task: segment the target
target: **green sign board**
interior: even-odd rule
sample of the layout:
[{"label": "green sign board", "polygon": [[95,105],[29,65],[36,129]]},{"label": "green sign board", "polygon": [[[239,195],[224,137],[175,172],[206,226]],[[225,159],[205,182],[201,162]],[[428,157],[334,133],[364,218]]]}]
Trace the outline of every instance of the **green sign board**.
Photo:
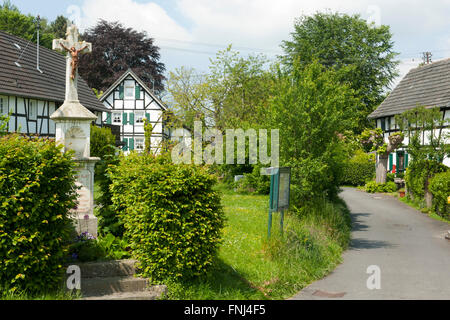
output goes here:
[{"label": "green sign board", "polygon": [[266,169],[266,174],[271,176],[270,194],[269,209],[269,217],[268,236],[270,237],[271,232],[272,220],[272,216],[273,212],[281,212],[280,221],[281,232],[283,232],[284,215],[284,211],[289,208],[290,190],[291,168],[287,167],[282,168],[272,168]]}]

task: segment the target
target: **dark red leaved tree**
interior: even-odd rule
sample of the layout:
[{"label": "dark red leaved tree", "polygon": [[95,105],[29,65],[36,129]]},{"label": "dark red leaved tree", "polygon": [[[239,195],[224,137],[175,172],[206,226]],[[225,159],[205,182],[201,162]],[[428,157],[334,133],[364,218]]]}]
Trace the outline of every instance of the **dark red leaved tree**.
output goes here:
[{"label": "dark red leaved tree", "polygon": [[80,75],[88,84],[92,88],[104,91],[110,87],[123,73],[130,68],[141,78],[150,89],[154,89],[155,93],[161,92],[164,88],[163,84],[165,67],[163,63],[159,62],[160,58],[159,48],[154,45],[154,39],[148,37],[145,32],[139,32],[130,28],[126,28],[118,22],[108,22],[104,20],[100,20],[97,25],[87,31],[82,35],[82,39],[93,44],[93,53],[84,55],[80,58],[79,71]]}]

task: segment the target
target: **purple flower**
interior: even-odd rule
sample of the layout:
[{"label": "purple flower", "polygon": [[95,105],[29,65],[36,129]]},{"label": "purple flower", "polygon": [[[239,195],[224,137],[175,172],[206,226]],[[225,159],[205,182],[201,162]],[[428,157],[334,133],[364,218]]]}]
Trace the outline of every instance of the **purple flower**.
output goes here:
[{"label": "purple flower", "polygon": [[89,220],[89,215],[85,215],[84,218],[85,220]]}]

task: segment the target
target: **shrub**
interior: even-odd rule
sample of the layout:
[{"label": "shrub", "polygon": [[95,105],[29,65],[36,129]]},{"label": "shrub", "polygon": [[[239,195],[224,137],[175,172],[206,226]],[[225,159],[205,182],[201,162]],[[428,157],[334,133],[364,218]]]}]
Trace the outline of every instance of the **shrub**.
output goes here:
[{"label": "shrub", "polygon": [[434,161],[428,160],[424,160],[420,161],[413,161],[406,171],[405,176],[405,180],[408,191],[408,193],[415,198],[420,199],[424,198],[425,194],[425,185],[429,179],[437,173],[444,172],[448,169],[446,166],[440,163]]},{"label": "shrub", "polygon": [[245,173],[243,179],[239,180],[236,184],[237,192],[241,193],[270,194],[270,176],[262,175],[260,173],[262,166],[258,165],[254,167],[252,173]]},{"label": "shrub", "polygon": [[367,154],[360,150],[355,153],[355,154],[344,166],[343,178],[341,184],[346,185],[356,186],[360,186],[364,185],[367,181],[372,180],[375,176],[375,160],[374,155]]},{"label": "shrub", "polygon": [[394,182],[390,181],[384,184],[379,184],[375,182],[377,181],[369,181],[365,186],[365,191],[369,193],[385,193],[383,192],[389,193],[397,191],[397,186]]},{"label": "shrub", "polygon": [[106,170],[109,158],[114,155],[116,151],[115,142],[115,137],[112,133],[110,128],[101,128],[91,124],[90,145],[91,157],[98,157],[102,160],[96,164],[95,170],[96,180],[104,178],[102,176],[104,175]]},{"label": "shrub", "polygon": [[100,235],[105,235],[110,233],[119,238],[123,237],[124,230],[123,223],[113,206],[112,199],[112,195],[110,189],[112,182],[110,172],[113,168],[119,164],[119,157],[115,155],[107,156],[102,161],[100,170],[104,172],[99,175],[96,181],[100,188],[100,194],[101,194],[97,200],[98,208],[96,211],[96,216],[98,219],[98,230]]},{"label": "shrub", "polygon": [[435,175],[430,181],[429,188],[433,196],[433,205],[435,209],[438,214],[444,217],[448,217],[450,213],[449,207],[448,200],[447,200],[450,195],[450,169],[445,172],[441,173]]},{"label": "shrub", "polygon": [[99,259],[104,258],[106,254],[105,250],[98,244],[97,239],[88,233],[84,232],[75,239],[74,243],[72,243],[69,250],[69,254],[72,259],[82,262],[86,262],[95,261]]},{"label": "shrub", "polygon": [[216,180],[201,167],[192,165],[174,165],[168,156],[141,155],[133,153],[126,157],[120,156],[120,164],[111,171],[112,183],[111,187],[113,204],[121,219],[124,223],[125,230],[124,235],[130,245],[134,257],[138,260],[142,275],[155,281],[171,278],[187,278],[200,275],[206,272],[212,263],[221,239],[221,230],[224,224],[224,215],[220,202],[220,195],[212,189]]},{"label": "shrub", "polygon": [[67,254],[67,243],[73,230],[72,221],[69,216],[69,210],[75,207],[76,201],[75,175],[71,152],[61,154],[61,148],[56,146],[54,142],[50,140],[25,138],[15,134],[0,137],[0,255],[2,259],[0,266],[0,287],[10,291],[24,290],[30,293],[55,289],[62,278],[62,268],[63,260]]}]

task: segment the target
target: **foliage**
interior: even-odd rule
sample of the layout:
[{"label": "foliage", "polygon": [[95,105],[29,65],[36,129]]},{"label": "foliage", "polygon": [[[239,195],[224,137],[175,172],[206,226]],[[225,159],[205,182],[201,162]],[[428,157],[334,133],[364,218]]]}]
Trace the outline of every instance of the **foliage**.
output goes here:
[{"label": "foliage", "polygon": [[194,121],[202,121],[204,126],[209,127],[214,126],[220,130],[227,128],[242,128],[260,123],[263,118],[268,106],[273,87],[271,70],[267,69],[268,59],[261,55],[251,55],[247,57],[243,57],[230,46],[226,49],[218,52],[215,59],[211,59],[210,70],[209,74],[198,74],[194,69],[182,67],[170,73],[167,88],[169,94],[167,101],[176,115],[180,117],[185,125],[192,129]]},{"label": "foliage", "polygon": [[168,282],[169,292],[169,299],[196,300],[265,300],[270,299],[277,300],[288,299],[314,281],[326,276],[341,260],[341,255],[349,243],[351,226],[349,213],[343,202],[331,203],[323,199],[297,212],[286,213],[284,223],[284,238],[279,235],[278,215],[274,214],[272,238],[267,239],[267,216],[268,196],[236,194],[225,185],[218,185],[223,194],[222,200],[227,219],[227,224],[224,229],[224,240],[219,252],[219,256],[209,274],[190,281],[180,282]]},{"label": "foliage", "polygon": [[354,112],[355,121],[354,128],[356,132],[361,132],[370,125],[367,117],[385,98],[385,91],[397,75],[396,68],[399,62],[394,59],[398,55],[393,50],[392,35],[388,26],[383,25],[379,26],[370,25],[358,15],[351,15],[327,12],[323,13],[319,12],[311,16],[305,15],[296,20],[291,41],[284,41],[282,46],[285,53],[284,62],[290,69],[299,57],[302,63],[307,64],[314,59],[318,59],[319,63],[328,68],[333,68],[337,70],[343,70],[341,81],[347,83],[357,92],[362,102]]},{"label": "foliage", "polygon": [[110,128],[105,128],[107,127],[102,128],[95,125],[91,125],[90,145],[91,157],[98,157],[102,159],[109,155],[114,155],[116,150],[115,145],[115,137],[112,133]]},{"label": "foliage", "polygon": [[433,204],[435,209],[438,214],[444,217],[450,218],[450,212],[449,208],[450,206],[448,202],[448,197],[450,197],[450,170],[444,171],[446,172],[436,174],[430,181],[429,188],[433,196]]},{"label": "foliage", "polygon": [[98,238],[98,243],[100,247],[104,250],[106,254],[106,258],[115,260],[126,259],[131,257],[129,250],[129,246],[127,240],[116,237],[112,234],[106,234],[106,235]]},{"label": "foliage", "polygon": [[360,150],[355,153],[355,155],[345,163],[343,177],[341,183],[343,185],[359,186],[363,185],[368,181],[373,179],[375,175],[375,158],[373,154],[367,154]]},{"label": "foliage", "polygon": [[380,184],[375,181],[369,181],[365,186],[365,191],[369,193],[391,193],[397,191],[397,185],[392,181],[382,184]]},{"label": "foliage", "polygon": [[347,157],[345,142],[341,141],[339,133],[349,129],[352,121],[351,117],[358,102],[354,95],[354,91],[340,83],[337,72],[326,69],[316,61],[305,67],[295,63],[293,72],[289,74],[280,73],[270,110],[272,118],[272,128],[280,128],[280,165],[292,167],[292,178],[291,182],[292,192],[292,203],[298,205],[324,195],[332,196],[338,192],[338,185],[342,178],[344,163]]},{"label": "foliage", "polygon": [[62,277],[62,264],[67,252],[66,244],[73,229],[71,220],[68,211],[76,206],[76,194],[74,164],[71,151],[63,154],[60,149],[52,140],[25,138],[16,134],[0,137],[0,255],[2,259],[0,266],[0,286],[9,290],[26,290],[30,293],[51,290],[57,287]]},{"label": "foliage", "polygon": [[[450,146],[447,141],[450,137],[450,133],[444,131],[444,127],[450,125],[450,119],[444,118],[439,108],[426,108],[422,106],[406,111],[400,115],[396,116],[395,120],[399,125],[401,129],[409,138],[409,143],[407,147],[408,152],[414,161],[432,160],[441,163],[443,162],[444,158],[450,156]],[[424,136],[426,139],[427,143],[422,142]]]},{"label": "foliage", "polygon": [[163,84],[165,67],[163,63],[159,62],[160,58],[159,48],[154,43],[154,39],[147,36],[146,32],[138,32],[130,28],[126,28],[118,22],[108,22],[104,20],[100,20],[95,26],[87,30],[82,36],[83,40],[93,43],[93,52],[88,55],[84,55],[80,57],[79,73],[91,88],[96,88],[99,90],[107,90],[122,73],[128,69],[132,69],[148,87],[153,89],[157,93],[162,92],[164,88]]},{"label": "foliage", "polygon": [[106,254],[102,247],[98,246],[97,239],[87,232],[83,232],[82,234],[76,237],[75,242],[71,243],[69,251],[69,255],[73,260],[81,262],[87,262],[96,261],[100,259],[106,255]]},{"label": "foliage", "polygon": [[[4,1],[2,6],[0,4],[0,30],[1,30],[24,39],[36,43],[37,39],[36,32],[36,25],[37,21],[35,16],[22,14],[16,6],[12,5],[10,1]],[[50,49],[52,48],[52,41],[55,36],[51,28],[46,19],[40,19],[40,45]]]},{"label": "foliage", "polygon": [[435,174],[443,172],[447,170],[446,166],[438,162],[430,160],[413,160],[409,166],[406,170],[405,175],[405,180],[408,194],[412,196],[416,199],[420,199],[424,198],[425,194],[425,188],[429,181]]},{"label": "foliage", "polygon": [[115,155],[111,155],[104,158],[101,163],[101,167],[97,170],[102,172],[97,175],[96,182],[100,188],[100,195],[97,200],[98,208],[95,216],[98,218],[98,231],[100,235],[105,235],[110,233],[117,237],[122,238],[124,231],[123,223],[120,219],[119,216],[113,207],[112,196],[110,189],[110,185],[112,184],[111,176],[111,172],[119,162],[119,157]]},{"label": "foliage", "polygon": [[69,255],[72,260],[82,262],[91,262],[101,260],[117,260],[129,258],[131,256],[128,250],[128,245],[126,240],[118,238],[111,234],[107,234],[97,239],[88,233],[84,232],[76,238],[74,242],[70,246]]},{"label": "foliage", "polygon": [[270,194],[270,176],[262,175],[260,173],[262,166],[260,165],[254,165],[252,173],[244,173],[244,177],[236,183],[237,192],[241,193]]},{"label": "foliage", "polygon": [[150,278],[154,281],[170,278],[187,278],[200,275],[206,272],[211,265],[220,243],[222,229],[224,222],[223,214],[218,193],[212,190],[215,183],[214,177],[208,174],[204,168],[192,165],[176,165],[172,163],[168,155],[155,156],[132,153],[128,156],[121,156],[119,165],[111,173],[112,184],[111,188],[114,211],[119,214],[125,228],[124,236],[129,242],[133,255],[139,262],[142,275]]},{"label": "foliage", "polygon": [[61,15],[59,15],[50,25],[51,30],[56,38],[62,38],[62,39],[66,38],[66,35],[68,23],[68,19],[65,17]]}]

